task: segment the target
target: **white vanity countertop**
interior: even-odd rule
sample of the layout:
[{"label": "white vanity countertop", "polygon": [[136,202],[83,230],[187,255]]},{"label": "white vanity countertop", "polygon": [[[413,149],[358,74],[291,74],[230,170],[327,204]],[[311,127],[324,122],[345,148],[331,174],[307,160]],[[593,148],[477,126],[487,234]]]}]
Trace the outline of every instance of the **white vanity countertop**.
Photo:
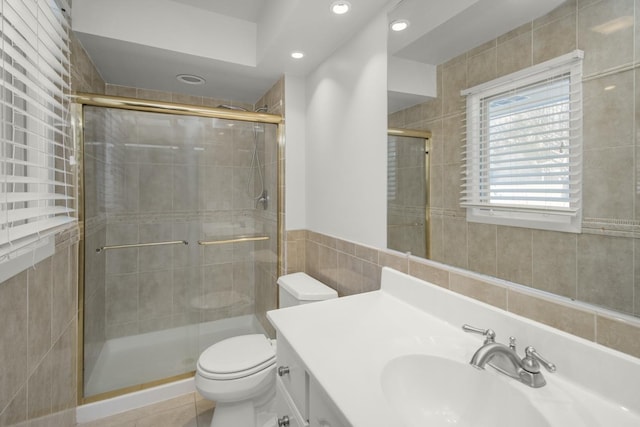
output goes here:
[{"label": "white vanity countertop", "polygon": [[[556,374],[543,372],[548,384],[535,390],[487,368],[487,375],[495,375],[514,382],[531,399],[552,425],[560,427],[597,426],[640,427],[640,360],[633,358],[514,315],[389,269],[383,269],[382,290],[269,312],[268,317],[280,336],[285,338],[306,366],[308,370],[354,427],[401,426],[398,415],[385,396],[381,384],[381,374],[386,363],[399,356],[410,354],[428,354],[467,363],[482,343],[482,337],[463,333],[460,326],[465,322],[477,327],[495,329],[498,342],[507,342],[510,335],[518,337],[520,352],[526,345],[534,345],[540,353],[559,366]],[[591,378],[583,380],[585,365],[591,364]],[[577,355],[567,356],[572,350],[584,356],[574,363]],[[500,411],[500,402],[496,402],[496,409]]]}]

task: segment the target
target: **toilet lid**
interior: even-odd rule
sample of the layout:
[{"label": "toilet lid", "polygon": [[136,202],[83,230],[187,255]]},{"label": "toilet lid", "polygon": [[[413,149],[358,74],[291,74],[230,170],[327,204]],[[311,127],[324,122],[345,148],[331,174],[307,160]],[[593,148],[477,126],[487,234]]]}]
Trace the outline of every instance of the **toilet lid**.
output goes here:
[{"label": "toilet lid", "polygon": [[275,350],[270,340],[262,334],[254,334],[234,337],[219,342],[206,349],[200,356],[198,362],[198,370],[207,377],[218,379],[232,379],[246,376],[259,371],[275,363]]}]

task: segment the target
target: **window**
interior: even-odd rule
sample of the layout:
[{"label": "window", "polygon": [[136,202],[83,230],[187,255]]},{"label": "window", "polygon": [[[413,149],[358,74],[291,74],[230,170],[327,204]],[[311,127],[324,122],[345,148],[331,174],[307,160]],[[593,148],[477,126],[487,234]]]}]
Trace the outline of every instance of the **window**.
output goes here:
[{"label": "window", "polygon": [[52,235],[61,226],[74,221],[73,178],[70,169],[72,158],[70,151],[69,110],[69,58],[68,25],[64,10],[53,0],[3,0],[0,24],[2,57],[0,131],[0,251],[0,282],[52,254],[54,245]]},{"label": "window", "polygon": [[467,90],[461,93],[467,96],[467,142],[465,151],[461,205],[466,208],[468,221],[579,233],[581,229],[582,111],[582,50],[569,54]]}]

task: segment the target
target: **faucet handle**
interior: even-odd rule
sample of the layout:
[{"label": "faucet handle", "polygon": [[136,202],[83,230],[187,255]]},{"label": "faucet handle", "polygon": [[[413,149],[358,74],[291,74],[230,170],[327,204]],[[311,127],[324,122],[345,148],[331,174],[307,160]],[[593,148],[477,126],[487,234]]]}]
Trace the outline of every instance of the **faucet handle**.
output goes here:
[{"label": "faucet handle", "polygon": [[544,358],[536,351],[534,347],[528,346],[525,350],[525,357],[522,361],[524,366],[522,367],[527,371],[532,373],[536,373],[540,371],[540,364],[545,367],[546,370],[552,373],[556,371],[556,365],[550,362]]},{"label": "faucet handle", "polygon": [[479,334],[485,336],[485,344],[491,343],[495,342],[495,338],[496,334],[492,329],[484,329],[478,328],[467,324],[463,324],[462,328],[464,332],[473,333]]}]

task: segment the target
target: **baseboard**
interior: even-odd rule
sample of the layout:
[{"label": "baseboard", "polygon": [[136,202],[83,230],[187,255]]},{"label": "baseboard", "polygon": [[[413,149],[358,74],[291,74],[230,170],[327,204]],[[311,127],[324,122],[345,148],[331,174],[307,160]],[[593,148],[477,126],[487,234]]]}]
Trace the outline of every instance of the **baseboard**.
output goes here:
[{"label": "baseboard", "polygon": [[76,410],[77,423],[84,423],[93,421],[143,407],[187,394],[195,392],[195,383],[193,378],[189,378],[134,392],[101,401],[78,406]]}]

